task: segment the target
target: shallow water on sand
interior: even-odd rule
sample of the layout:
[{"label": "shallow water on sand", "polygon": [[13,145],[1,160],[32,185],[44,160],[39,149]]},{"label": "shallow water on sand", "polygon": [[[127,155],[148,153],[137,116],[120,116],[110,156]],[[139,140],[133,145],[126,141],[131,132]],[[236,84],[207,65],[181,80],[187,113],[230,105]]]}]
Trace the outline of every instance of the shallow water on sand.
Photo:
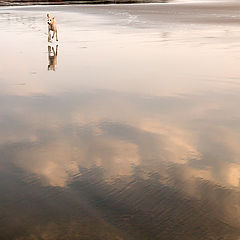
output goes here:
[{"label": "shallow water on sand", "polygon": [[[240,73],[239,64],[240,58],[239,29],[231,25],[207,25],[171,22],[164,24],[144,19],[127,11],[118,12],[109,6],[106,15],[89,13],[89,7],[80,7],[78,12],[69,7],[60,8],[52,7],[0,10],[0,30],[1,34],[0,49],[0,130],[0,239],[30,239],[92,239],[136,239],[140,240],[167,239],[238,239],[240,235],[240,193],[239,188],[240,166]],[[47,43],[46,12],[56,16],[60,42]]]}]

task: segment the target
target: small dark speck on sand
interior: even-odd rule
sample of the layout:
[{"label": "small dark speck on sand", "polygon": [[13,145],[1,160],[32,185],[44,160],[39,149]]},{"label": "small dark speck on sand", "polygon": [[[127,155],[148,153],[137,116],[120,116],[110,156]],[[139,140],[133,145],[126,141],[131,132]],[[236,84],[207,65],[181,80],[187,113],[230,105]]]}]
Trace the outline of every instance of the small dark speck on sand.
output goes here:
[{"label": "small dark speck on sand", "polygon": [[26,83],[25,83],[17,83],[13,85],[20,86],[26,85]]}]

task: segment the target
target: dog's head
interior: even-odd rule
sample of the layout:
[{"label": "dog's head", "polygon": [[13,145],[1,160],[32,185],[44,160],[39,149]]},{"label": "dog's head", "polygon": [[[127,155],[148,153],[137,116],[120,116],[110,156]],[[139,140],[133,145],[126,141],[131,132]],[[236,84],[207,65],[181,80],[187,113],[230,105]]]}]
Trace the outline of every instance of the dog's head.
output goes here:
[{"label": "dog's head", "polygon": [[47,14],[47,21],[48,25],[52,25],[55,19],[54,17],[52,18],[51,19],[49,14]]}]

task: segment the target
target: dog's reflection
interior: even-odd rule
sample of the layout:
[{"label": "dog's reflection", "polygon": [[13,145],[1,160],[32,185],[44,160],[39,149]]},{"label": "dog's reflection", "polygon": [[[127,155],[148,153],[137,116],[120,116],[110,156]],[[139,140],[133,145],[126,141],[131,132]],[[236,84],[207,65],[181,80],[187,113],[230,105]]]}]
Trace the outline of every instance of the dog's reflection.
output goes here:
[{"label": "dog's reflection", "polygon": [[55,48],[52,46],[48,46],[48,61],[49,59],[48,70],[56,71],[55,70],[57,63],[58,47],[58,46],[57,44]]}]

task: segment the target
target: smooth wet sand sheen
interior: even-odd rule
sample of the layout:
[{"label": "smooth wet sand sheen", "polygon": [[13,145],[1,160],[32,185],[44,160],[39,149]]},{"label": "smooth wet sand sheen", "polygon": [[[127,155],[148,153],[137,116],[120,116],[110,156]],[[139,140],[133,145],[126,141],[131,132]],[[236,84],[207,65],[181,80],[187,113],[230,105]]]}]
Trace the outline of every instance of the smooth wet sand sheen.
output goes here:
[{"label": "smooth wet sand sheen", "polygon": [[[52,240],[166,240],[238,240],[240,236],[240,194],[239,189],[240,167],[240,114],[239,110],[240,96],[240,48],[239,3],[216,3],[84,6],[52,6],[0,8],[0,100],[0,240],[33,240],[37,239]],[[48,12],[56,17],[59,34],[59,43],[48,44],[46,16]]]}]

